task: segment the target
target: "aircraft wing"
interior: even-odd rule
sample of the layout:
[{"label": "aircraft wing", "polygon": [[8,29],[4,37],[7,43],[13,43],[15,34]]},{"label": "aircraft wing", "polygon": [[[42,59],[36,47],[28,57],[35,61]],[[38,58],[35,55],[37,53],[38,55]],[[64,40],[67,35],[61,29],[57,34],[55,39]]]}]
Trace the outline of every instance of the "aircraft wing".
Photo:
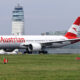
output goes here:
[{"label": "aircraft wing", "polygon": [[53,42],[46,42],[40,44],[44,45],[50,45],[54,43],[71,43],[72,44],[80,41],[80,38],[76,38],[78,39],[71,39],[59,41],[53,41],[55,42],[51,41]]},{"label": "aircraft wing", "polygon": [[[68,44],[72,44],[80,41],[80,38],[76,38],[78,39],[71,39],[59,41],[51,41],[53,42],[49,41],[51,42],[47,42],[39,43],[44,47],[51,46],[51,45],[59,43],[60,44],[65,44],[63,45]],[[23,46],[27,48],[28,48],[31,43],[24,43],[26,44],[22,43],[21,46]]]}]

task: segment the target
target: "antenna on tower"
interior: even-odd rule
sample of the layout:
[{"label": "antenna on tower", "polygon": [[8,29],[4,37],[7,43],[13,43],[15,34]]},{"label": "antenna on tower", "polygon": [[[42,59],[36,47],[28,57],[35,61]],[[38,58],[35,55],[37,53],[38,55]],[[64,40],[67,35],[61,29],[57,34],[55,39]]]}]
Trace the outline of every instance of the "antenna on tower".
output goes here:
[{"label": "antenna on tower", "polygon": [[22,0],[18,0],[17,4],[18,4],[19,7],[21,3],[22,5],[23,1]]},{"label": "antenna on tower", "polygon": [[20,3],[18,3],[18,6],[20,6]]}]

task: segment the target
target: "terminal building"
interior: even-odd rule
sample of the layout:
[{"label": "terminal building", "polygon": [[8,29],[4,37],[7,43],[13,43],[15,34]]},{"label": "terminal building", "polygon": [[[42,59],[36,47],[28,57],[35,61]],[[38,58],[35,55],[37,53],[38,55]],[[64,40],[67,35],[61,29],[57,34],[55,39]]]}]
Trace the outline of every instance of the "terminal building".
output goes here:
[{"label": "terminal building", "polygon": [[23,35],[24,33],[24,12],[23,7],[18,4],[14,9],[12,13],[12,35]]}]

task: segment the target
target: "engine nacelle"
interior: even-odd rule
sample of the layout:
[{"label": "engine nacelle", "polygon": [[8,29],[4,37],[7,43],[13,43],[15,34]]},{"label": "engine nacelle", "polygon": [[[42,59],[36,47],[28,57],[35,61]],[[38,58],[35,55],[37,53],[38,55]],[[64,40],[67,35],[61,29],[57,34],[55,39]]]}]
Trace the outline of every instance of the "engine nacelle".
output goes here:
[{"label": "engine nacelle", "polygon": [[41,44],[37,43],[33,43],[29,45],[29,49],[32,51],[40,51],[42,47]]}]

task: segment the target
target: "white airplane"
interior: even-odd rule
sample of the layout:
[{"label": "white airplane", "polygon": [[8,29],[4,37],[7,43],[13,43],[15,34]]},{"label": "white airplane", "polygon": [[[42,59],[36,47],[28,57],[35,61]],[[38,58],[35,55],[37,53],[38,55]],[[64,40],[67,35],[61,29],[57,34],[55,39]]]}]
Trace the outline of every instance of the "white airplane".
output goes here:
[{"label": "white airplane", "polygon": [[0,36],[0,49],[2,49],[7,52],[10,52],[16,49],[26,49],[26,52],[31,53],[34,51],[39,51],[39,53],[44,52],[42,53],[47,53],[47,51],[45,51],[45,48],[57,48],[65,46],[72,44],[73,44],[80,41],[80,38],[78,37],[77,36],[78,31],[80,24],[80,18],[79,16],[76,20],[65,35],[63,36],[57,36],[51,35],[53,36],[49,35],[35,35],[31,36],[33,35],[20,36],[22,35],[18,36],[13,35],[15,36],[11,35],[13,36],[6,36],[8,35],[4,36]]}]

